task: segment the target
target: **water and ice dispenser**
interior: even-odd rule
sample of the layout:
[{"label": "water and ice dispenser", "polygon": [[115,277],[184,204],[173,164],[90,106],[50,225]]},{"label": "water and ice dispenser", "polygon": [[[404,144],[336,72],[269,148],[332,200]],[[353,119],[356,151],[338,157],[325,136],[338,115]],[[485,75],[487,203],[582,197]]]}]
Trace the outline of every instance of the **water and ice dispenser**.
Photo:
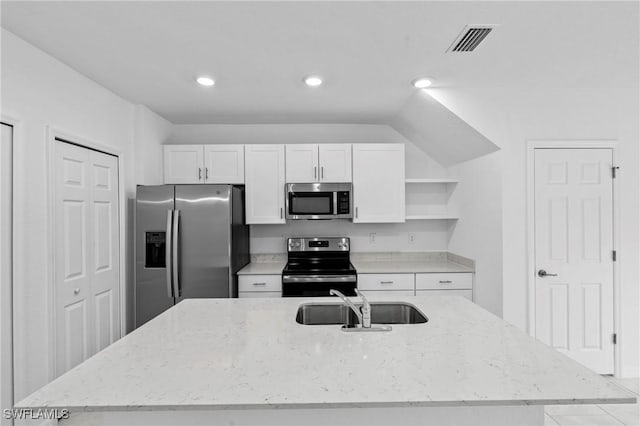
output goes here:
[{"label": "water and ice dispenser", "polygon": [[166,268],[166,232],[162,231],[146,231],[145,248],[145,268]]}]

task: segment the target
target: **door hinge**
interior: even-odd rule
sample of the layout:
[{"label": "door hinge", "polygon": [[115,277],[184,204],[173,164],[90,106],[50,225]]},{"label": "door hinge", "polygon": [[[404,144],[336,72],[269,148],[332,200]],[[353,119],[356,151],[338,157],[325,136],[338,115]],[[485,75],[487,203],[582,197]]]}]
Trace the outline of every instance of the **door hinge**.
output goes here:
[{"label": "door hinge", "polygon": [[617,252],[618,251],[614,250],[612,252],[612,259],[614,262],[617,261]]},{"label": "door hinge", "polygon": [[612,174],[612,178],[616,178],[617,171],[619,168],[619,166],[614,166],[611,168]]},{"label": "door hinge", "polygon": [[612,335],[612,341],[614,345],[617,344],[617,335],[618,334],[614,333]]}]

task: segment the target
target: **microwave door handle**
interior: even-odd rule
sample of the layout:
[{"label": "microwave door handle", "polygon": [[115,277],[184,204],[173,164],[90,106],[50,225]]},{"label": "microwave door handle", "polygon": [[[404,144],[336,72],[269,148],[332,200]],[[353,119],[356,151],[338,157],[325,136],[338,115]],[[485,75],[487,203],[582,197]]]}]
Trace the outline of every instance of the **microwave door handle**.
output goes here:
[{"label": "microwave door handle", "polygon": [[168,209],[167,214],[167,218],[165,240],[165,263],[168,297],[173,298],[174,296],[172,292],[172,231],[173,211]]},{"label": "microwave door handle", "polygon": [[338,194],[335,190],[333,193],[333,214],[336,215],[337,215],[338,211],[337,194]]}]

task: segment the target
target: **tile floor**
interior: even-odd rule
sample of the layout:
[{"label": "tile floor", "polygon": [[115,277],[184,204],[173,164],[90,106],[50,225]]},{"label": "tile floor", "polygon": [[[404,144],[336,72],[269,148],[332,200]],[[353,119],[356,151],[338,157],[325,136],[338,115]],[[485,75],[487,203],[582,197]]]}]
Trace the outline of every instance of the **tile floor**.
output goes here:
[{"label": "tile floor", "polygon": [[[545,425],[554,426],[571,426],[575,425],[604,426],[622,425],[629,426],[640,426],[640,404],[634,404],[613,404],[591,405],[558,405],[545,407]],[[622,379],[610,378],[614,383],[632,391],[640,398],[640,381],[638,378],[628,379]]]}]

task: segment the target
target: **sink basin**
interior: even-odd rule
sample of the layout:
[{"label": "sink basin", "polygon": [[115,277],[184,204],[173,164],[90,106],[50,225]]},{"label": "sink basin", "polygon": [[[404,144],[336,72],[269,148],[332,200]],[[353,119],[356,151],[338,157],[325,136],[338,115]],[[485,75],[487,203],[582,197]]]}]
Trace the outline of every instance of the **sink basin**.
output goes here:
[{"label": "sink basin", "polygon": [[[341,303],[306,303],[299,306],[296,317],[296,322],[305,325],[328,325],[339,324],[349,326],[353,326],[358,324],[358,320],[354,312],[348,307]],[[372,324],[418,324],[425,323],[429,320],[423,313],[412,304],[401,302],[371,302],[371,320]],[[359,308],[362,304],[356,304]]]}]

